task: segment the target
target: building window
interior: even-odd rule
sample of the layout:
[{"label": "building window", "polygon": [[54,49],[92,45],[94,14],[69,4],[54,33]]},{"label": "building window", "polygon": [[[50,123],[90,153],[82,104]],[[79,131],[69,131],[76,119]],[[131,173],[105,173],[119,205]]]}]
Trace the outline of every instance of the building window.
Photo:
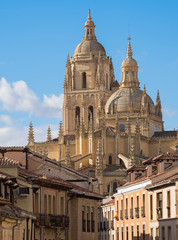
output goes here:
[{"label": "building window", "polygon": [[82,75],[82,88],[86,88],[86,72],[83,72]]},{"label": "building window", "polygon": [[156,236],[155,240],[159,240],[159,228],[156,228]]},{"label": "building window", "polygon": [[162,227],[162,240],[165,240],[165,229],[166,228]]},{"label": "building window", "polygon": [[48,195],[48,214],[51,214],[51,195]]},{"label": "building window", "polygon": [[134,226],[131,226],[131,240],[134,240]]},{"label": "building window", "polygon": [[170,191],[168,191],[167,194],[167,217],[170,218],[171,216],[171,202],[170,195]]},{"label": "building window", "polygon": [[168,226],[168,240],[172,240],[171,235],[171,226]]},{"label": "building window", "polygon": [[91,119],[93,122],[93,106],[89,106],[88,111],[88,118],[89,122]]},{"label": "building window", "polygon": [[124,236],[123,227],[122,228],[122,240],[124,240]]},{"label": "building window", "polygon": [[112,156],[110,154],[109,159],[109,164],[112,164]]},{"label": "building window", "polygon": [[135,208],[135,217],[138,218],[139,218],[139,196],[137,196],[137,206]]},{"label": "building window", "polygon": [[125,219],[128,219],[128,198],[126,198],[126,204],[125,215]]},{"label": "building window", "polygon": [[80,107],[77,106],[75,110],[75,122],[79,124],[80,124]]},{"label": "building window", "polygon": [[113,192],[114,194],[117,190],[117,182],[114,182],[113,185]]},{"label": "building window", "polygon": [[86,232],[86,227],[85,214],[85,206],[82,206],[82,232]]},{"label": "building window", "polygon": [[95,227],[94,214],[94,207],[91,207],[91,232],[95,232]]},{"label": "building window", "polygon": [[56,203],[55,196],[53,196],[53,214],[57,213],[56,212]]},{"label": "building window", "polygon": [[39,207],[38,200],[39,202],[38,198],[39,200],[39,196],[37,192],[35,194],[35,207],[34,211],[35,209],[35,214],[38,214],[39,212]]},{"label": "building window", "polygon": [[139,225],[137,225],[137,240],[139,240]]},{"label": "building window", "polygon": [[159,218],[157,219],[162,218],[162,191],[161,193],[157,193],[157,218]]},{"label": "building window", "polygon": [[92,29],[90,29],[90,36],[92,36]]},{"label": "building window", "polygon": [[61,214],[63,215],[65,211],[64,210],[64,197],[61,197]]},{"label": "building window", "polygon": [[125,132],[125,125],[124,124],[120,124],[120,130],[121,132]]},{"label": "building window", "polygon": [[153,217],[153,197],[154,196],[150,195],[150,218],[152,221]]},{"label": "building window", "polygon": [[87,232],[90,232],[90,214],[89,216],[90,211],[90,207],[87,207]]},{"label": "building window", "polygon": [[107,188],[108,192],[109,194],[110,192],[110,186],[109,184]]},{"label": "building window", "polygon": [[143,226],[143,240],[147,239],[146,238],[145,233],[145,223]]},{"label": "building window", "polygon": [[151,228],[150,231],[150,240],[153,240],[153,228]]},{"label": "building window", "polygon": [[126,71],[126,82],[128,82],[128,71]]},{"label": "building window", "polygon": [[120,215],[120,219],[123,220],[123,200],[121,200],[121,206]]},{"label": "building window", "polygon": [[47,214],[47,195],[45,193],[44,200],[44,213]]},{"label": "building window", "polygon": [[133,197],[131,197],[131,203],[130,214],[130,218],[133,219]]},{"label": "building window", "polygon": [[132,81],[134,81],[134,72],[132,72]]},{"label": "building window", "polygon": [[129,237],[128,226],[126,228],[126,240],[129,240]]},{"label": "building window", "polygon": [[119,240],[119,227],[117,227],[117,240]]},{"label": "building window", "polygon": [[141,216],[144,217],[145,217],[145,194],[143,194],[143,205],[141,211]]}]

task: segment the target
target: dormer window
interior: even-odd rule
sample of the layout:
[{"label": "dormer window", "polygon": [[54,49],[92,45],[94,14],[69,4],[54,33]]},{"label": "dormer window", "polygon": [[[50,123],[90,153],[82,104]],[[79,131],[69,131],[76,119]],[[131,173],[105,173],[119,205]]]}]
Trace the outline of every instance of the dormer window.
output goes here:
[{"label": "dormer window", "polygon": [[82,75],[82,88],[86,88],[86,72],[83,72]]}]

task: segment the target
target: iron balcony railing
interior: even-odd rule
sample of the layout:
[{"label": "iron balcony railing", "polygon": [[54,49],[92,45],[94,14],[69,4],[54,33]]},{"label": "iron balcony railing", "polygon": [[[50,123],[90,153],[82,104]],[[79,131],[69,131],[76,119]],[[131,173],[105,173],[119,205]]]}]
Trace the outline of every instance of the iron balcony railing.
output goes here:
[{"label": "iron balcony railing", "polygon": [[37,214],[36,216],[35,225],[40,227],[54,227],[58,228],[59,227],[61,228],[65,228],[69,226],[69,217],[64,215],[60,215],[46,214]]}]

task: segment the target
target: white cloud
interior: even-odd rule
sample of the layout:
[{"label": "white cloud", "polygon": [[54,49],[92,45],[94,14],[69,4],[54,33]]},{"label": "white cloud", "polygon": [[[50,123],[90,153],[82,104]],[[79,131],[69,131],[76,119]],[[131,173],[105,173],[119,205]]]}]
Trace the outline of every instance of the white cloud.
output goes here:
[{"label": "white cloud", "polygon": [[17,81],[11,84],[4,78],[3,77],[0,81],[0,108],[7,111],[11,112],[18,111],[27,112],[32,115],[38,116],[39,117],[43,117],[58,118],[62,116],[61,111],[62,113],[62,110],[63,94],[57,96],[53,94],[52,95],[48,96],[44,94],[42,102],[38,97],[28,86],[24,81]]},{"label": "white cloud", "polygon": [[[29,128],[28,126],[19,126],[16,122],[17,118],[16,120],[14,120],[8,115],[0,115],[0,123],[3,123],[4,126],[1,126],[0,129],[0,146],[23,146],[27,145],[28,134]],[[37,126],[36,128],[34,125],[34,133],[35,141],[39,142],[40,141],[46,141],[48,125],[44,124],[46,125]],[[54,138],[58,136],[58,125],[50,125],[52,138]]]}]

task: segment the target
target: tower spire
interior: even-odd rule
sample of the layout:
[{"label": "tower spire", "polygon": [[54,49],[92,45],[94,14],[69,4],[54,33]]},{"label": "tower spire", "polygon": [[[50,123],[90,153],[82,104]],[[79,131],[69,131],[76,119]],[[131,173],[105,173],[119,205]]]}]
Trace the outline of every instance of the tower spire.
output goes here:
[{"label": "tower spire", "polygon": [[94,40],[96,40],[95,31],[95,25],[93,21],[92,20],[90,10],[89,8],[88,14],[87,21],[86,21],[84,26],[85,28],[85,32],[84,36],[83,41]]},{"label": "tower spire", "polygon": [[28,139],[28,145],[33,144],[34,144],[34,135],[32,122],[30,122],[29,130]]},{"label": "tower spire", "polygon": [[130,42],[131,38],[129,36],[128,39],[128,44],[127,53],[127,57],[132,57],[132,51]]},{"label": "tower spire", "polygon": [[52,140],[51,133],[51,129],[49,125],[48,127],[47,136],[47,140],[48,142]]},{"label": "tower spire", "polygon": [[90,8],[88,11],[88,16],[87,20],[90,21],[91,21],[91,19]]}]

